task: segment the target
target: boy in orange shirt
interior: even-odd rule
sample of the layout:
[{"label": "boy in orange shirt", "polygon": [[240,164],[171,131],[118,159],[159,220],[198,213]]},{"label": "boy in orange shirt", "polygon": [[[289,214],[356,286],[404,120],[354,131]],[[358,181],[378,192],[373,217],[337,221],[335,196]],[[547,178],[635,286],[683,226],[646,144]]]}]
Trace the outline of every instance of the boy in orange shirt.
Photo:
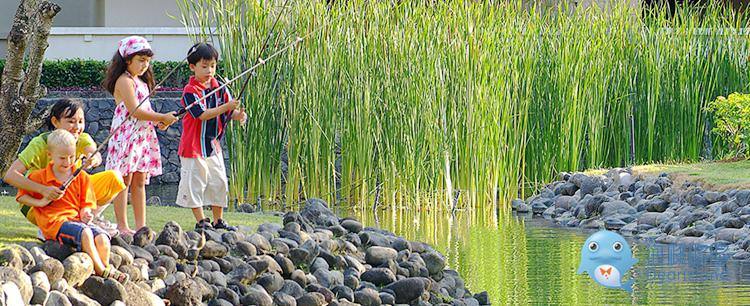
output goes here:
[{"label": "boy in orange shirt", "polygon": [[[96,275],[107,278],[111,278],[123,283],[128,280],[127,274],[117,270],[112,266],[108,265],[110,254],[110,238],[102,229],[87,224],[93,219],[92,209],[96,207],[96,199],[90,185],[90,176],[82,170],[73,180],[66,189],[62,198],[52,201],[44,197],[40,194],[20,189],[16,197],[19,203],[35,207],[37,224],[47,240],[55,240],[74,247],[79,251],[83,251],[91,257]],[[59,129],[49,134],[47,142],[50,162],[46,168],[32,172],[28,178],[34,182],[49,186],[60,186],[71,177],[75,169],[76,138],[67,130]]]}]

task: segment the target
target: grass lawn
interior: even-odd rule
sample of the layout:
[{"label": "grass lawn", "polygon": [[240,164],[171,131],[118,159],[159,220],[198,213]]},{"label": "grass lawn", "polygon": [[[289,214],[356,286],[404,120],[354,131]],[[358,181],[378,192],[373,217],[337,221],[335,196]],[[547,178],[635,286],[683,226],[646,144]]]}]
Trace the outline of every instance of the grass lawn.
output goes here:
[{"label": "grass lawn", "polygon": [[[655,164],[636,166],[633,167],[634,174],[649,175],[658,175],[661,173],[668,173],[675,183],[679,185],[686,181],[696,181],[702,183],[704,188],[718,191],[722,191],[732,189],[750,189],[750,161],[729,162],[706,162],[686,164]],[[594,170],[586,172],[593,173],[605,173],[607,170]]]},{"label": "grass lawn", "polygon": [[[18,205],[13,197],[7,196],[0,196],[0,246],[4,243],[13,243],[33,241],[37,241],[37,228],[26,220],[21,214],[18,209]],[[176,207],[151,206],[147,206],[147,224],[155,231],[160,231],[164,224],[168,221],[173,220],[179,223],[183,229],[189,230],[193,229],[195,222],[190,210]],[[231,212],[225,212],[225,218],[231,225],[243,225],[255,228],[262,223],[271,222],[281,222],[281,218],[273,216],[269,214],[251,214]],[[108,220],[113,221],[115,216],[111,206],[105,211],[105,215]],[[131,227],[133,227],[132,206],[129,206],[129,220]],[[210,216],[210,211],[206,211],[207,216]]]}]

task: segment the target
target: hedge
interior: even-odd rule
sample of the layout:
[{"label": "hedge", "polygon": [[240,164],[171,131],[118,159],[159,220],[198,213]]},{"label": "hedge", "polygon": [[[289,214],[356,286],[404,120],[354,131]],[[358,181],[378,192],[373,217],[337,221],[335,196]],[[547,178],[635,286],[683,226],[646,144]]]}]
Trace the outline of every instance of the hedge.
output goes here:
[{"label": "hedge", "polygon": [[[52,60],[44,62],[43,67],[42,76],[40,82],[50,90],[75,88],[90,89],[93,87],[101,88],[101,84],[109,61],[73,59],[67,60]],[[162,87],[167,88],[182,88],[192,74],[186,62],[167,61],[165,62],[152,62],[155,78],[157,82],[161,81],[174,66],[179,64],[180,68],[174,73],[163,83]],[[0,60],[0,72],[4,68],[5,60]],[[219,66],[219,74],[223,71],[221,63]]]}]

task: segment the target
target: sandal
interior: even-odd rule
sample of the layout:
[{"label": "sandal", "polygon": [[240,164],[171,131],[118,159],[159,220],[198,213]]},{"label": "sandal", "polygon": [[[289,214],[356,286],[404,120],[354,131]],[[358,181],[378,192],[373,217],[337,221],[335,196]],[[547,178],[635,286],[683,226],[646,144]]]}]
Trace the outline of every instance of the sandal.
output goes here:
[{"label": "sandal", "polygon": [[123,284],[129,281],[129,275],[123,272],[118,270],[111,265],[108,265],[103,272],[101,276],[101,277],[106,278],[110,278],[119,282]]}]

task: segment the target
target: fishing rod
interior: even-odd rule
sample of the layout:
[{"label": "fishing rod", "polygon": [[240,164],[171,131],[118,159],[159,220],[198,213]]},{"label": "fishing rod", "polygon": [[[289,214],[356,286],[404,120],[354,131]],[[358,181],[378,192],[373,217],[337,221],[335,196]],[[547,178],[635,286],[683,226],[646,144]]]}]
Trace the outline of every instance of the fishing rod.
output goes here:
[{"label": "fishing rod", "polygon": [[[314,28],[301,37],[297,36],[295,40],[288,44],[283,48],[277,51],[266,58],[258,57],[254,65],[243,71],[238,75],[224,83],[197,100],[177,111],[176,116],[182,116],[191,108],[198,104],[235,81],[249,73],[254,72],[259,67],[265,65],[265,63],[283,53],[289,49],[297,45],[319,30],[332,23],[331,20]],[[392,10],[400,6],[408,1],[401,1],[390,9]],[[346,16],[349,14],[344,14],[331,19],[338,19]],[[370,2],[367,0],[363,6]],[[356,10],[352,10],[352,12],[356,12]]]},{"label": "fishing rod", "polygon": [[[73,173],[59,188],[60,190],[64,191],[72,182],[83,169],[85,165],[85,161],[92,155],[102,150],[117,130],[122,127],[145,102],[145,101],[149,99],[174,72],[176,72],[180,65],[175,65],[165,76],[162,80],[153,87],[147,96],[144,97],[130,113],[126,117],[120,125],[113,129],[111,131],[108,135],[99,145],[96,150],[88,155],[84,155],[80,157],[81,161],[81,166],[76,169]],[[191,47],[186,57],[180,62],[184,61],[197,50],[195,47]]]}]

